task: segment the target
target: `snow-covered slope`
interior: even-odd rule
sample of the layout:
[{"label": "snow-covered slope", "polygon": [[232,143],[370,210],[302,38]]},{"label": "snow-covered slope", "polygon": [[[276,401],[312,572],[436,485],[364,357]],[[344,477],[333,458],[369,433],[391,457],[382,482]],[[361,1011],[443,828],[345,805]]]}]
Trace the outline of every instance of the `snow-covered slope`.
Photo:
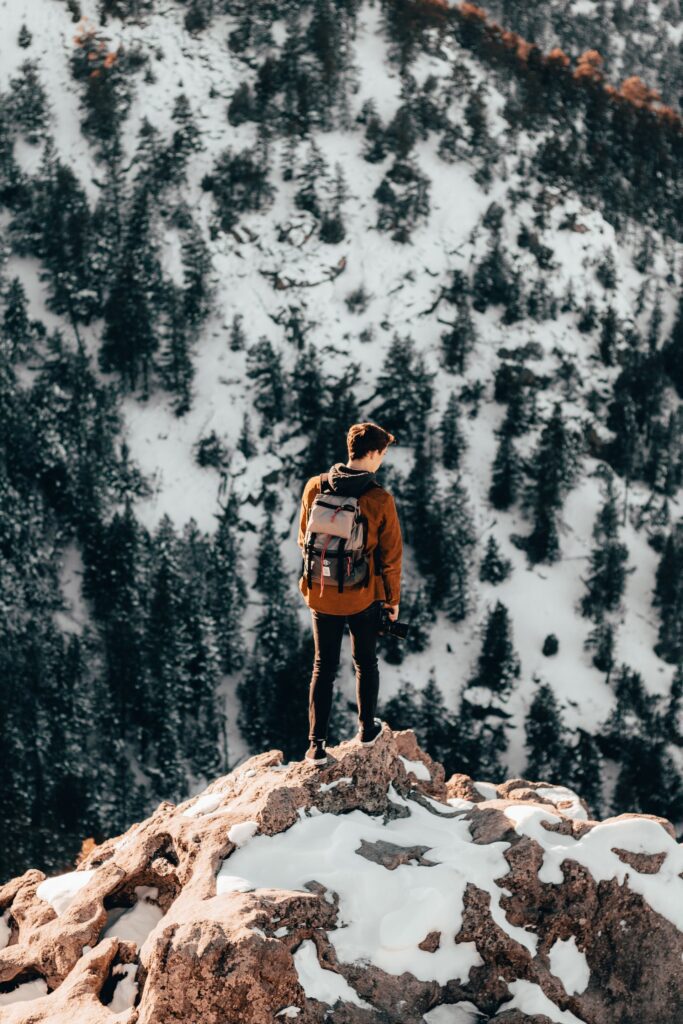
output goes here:
[{"label": "snow-covered slope", "polygon": [[[364,418],[373,418],[375,381],[395,333],[410,335],[436,378],[431,423],[435,429],[451,393],[481,381],[484,387],[477,414],[461,418],[468,445],[461,471],[475,516],[477,565],[492,533],[515,569],[501,586],[476,582],[473,606],[465,621],[454,625],[440,612],[427,651],[407,655],[400,665],[381,664],[383,699],[395,694],[403,680],[422,685],[432,669],[451,709],[457,708],[460,691],[473,673],[486,609],[498,598],[508,606],[523,671],[509,703],[515,725],[507,757],[510,774],[524,771],[524,718],[540,678],[550,683],[563,708],[567,726],[595,732],[614,704],[614,693],[583,647],[590,624],[577,613],[592,544],[591,529],[601,501],[596,459],[586,456],[579,482],[569,495],[561,516],[561,559],[556,564],[531,566],[509,538],[529,531],[520,510],[494,511],[487,496],[503,406],[493,400],[493,378],[502,345],[509,350],[534,341],[541,349],[533,371],[551,376],[551,385],[538,393],[539,424],[560,400],[568,423],[582,430],[591,419],[587,403],[591,391],[607,394],[619,370],[598,360],[595,339],[577,330],[577,312],[560,313],[553,319],[503,324],[500,306],[473,313],[477,340],[464,374],[446,374],[441,364],[439,310],[428,312],[456,269],[469,276],[486,251],[491,236],[481,219],[493,202],[505,209],[501,238],[522,280],[530,282],[540,273],[534,255],[516,243],[521,228],[535,222],[541,187],[521,174],[518,158],[536,145],[524,131],[509,140],[502,112],[505,98],[487,69],[449,37],[435,53],[420,53],[410,69],[418,86],[432,74],[443,84],[456,71],[486,89],[488,130],[502,150],[490,185],[477,184],[472,160],[447,162],[438,155],[436,134],[417,141],[412,156],[430,182],[430,213],[413,228],[409,245],[395,242],[377,228],[376,192],[389,162],[369,163],[362,158],[362,132],[354,118],[370,98],[386,124],[401,104],[401,77],[388,59],[381,4],[361,3],[352,47],[357,77],[348,129],[317,133],[315,138],[330,167],[339,163],[352,192],[344,207],[345,238],[333,246],[307,231],[310,216],[293,205],[298,182],[282,180],[283,140],[272,142],[270,178],[277,191],[272,205],[240,217],[239,232],[212,236],[213,196],[199,184],[227,145],[237,150],[257,142],[255,123],[229,124],[225,106],[242,82],[254,80],[248,58],[238,59],[224,44],[236,18],[215,12],[209,31],[192,35],[183,25],[184,7],[169,4],[124,23],[113,17],[104,29],[112,42],[152,54],[153,82],[138,78],[124,136],[129,157],[134,155],[141,118],[149,119],[165,138],[172,131],[169,97],[183,90],[195,115],[205,148],[191,156],[184,193],[209,245],[218,300],[194,353],[196,371],[192,409],[178,419],[165,392],[155,391],[145,403],[134,395],[124,396],[125,436],[133,457],[153,482],[153,496],[136,504],[136,514],[151,529],[168,513],[179,527],[193,517],[203,530],[214,531],[224,482],[218,471],[197,465],[192,446],[213,430],[231,452],[230,485],[242,497],[241,516],[259,528],[264,506],[245,500],[260,493],[263,477],[279,468],[287,489],[278,527],[287,537],[281,548],[303,626],[309,621],[295,586],[300,562],[295,533],[302,480],[287,477],[288,458],[307,444],[282,424],[271,439],[259,439],[259,453],[247,461],[235,448],[245,412],[257,422],[244,351],[231,351],[227,340],[234,316],[240,313],[249,344],[267,335],[290,372],[298,353],[277,321],[293,303],[313,325],[308,336],[320,355],[325,373],[336,378],[353,362],[361,367],[360,409]],[[634,268],[634,255],[642,242],[641,228],[631,223],[618,235],[597,209],[589,209],[570,191],[543,189],[546,217],[538,237],[552,249],[552,268],[545,280],[558,303],[571,287],[580,306],[592,295],[599,314],[612,304],[619,317],[646,332],[656,291],[664,313],[659,336],[668,337],[674,319],[680,247],[653,232],[655,258],[645,275]],[[79,132],[78,87],[67,70],[75,28],[64,5],[45,0],[26,5],[2,0],[1,85],[4,90],[26,53],[13,45],[22,22],[29,27],[50,104],[57,147],[95,201],[98,173],[91,148]],[[619,623],[617,660],[642,673],[649,693],[667,696],[675,668],[653,654],[658,622],[651,601],[657,557],[631,515],[621,529],[631,568]],[[60,321],[46,309],[35,261],[12,256],[4,269],[24,282],[33,315],[54,326]],[[169,227],[161,240],[164,269],[171,278],[179,275],[179,234]],[[398,479],[406,478],[414,453],[399,440],[386,461]],[[226,681],[232,755],[247,752],[235,728],[234,678]],[[618,284],[609,295],[594,272],[608,251],[613,256]],[[41,151],[22,141],[15,154],[24,170],[35,171]],[[253,578],[258,532],[243,533],[248,580]],[[628,489],[631,512],[648,503],[650,491],[637,481]],[[359,287],[370,297],[361,313],[351,313],[344,300]],[[98,352],[102,322],[81,329],[90,353]],[[350,699],[354,697],[348,650],[338,682]],[[260,598],[254,592],[245,610],[245,635],[257,618]],[[552,632],[560,639],[559,656],[542,655],[543,639]],[[404,586],[418,583],[412,552],[406,549]],[[83,24],[98,24],[98,3],[83,0]],[[575,387],[563,386],[559,371],[563,363],[573,365]],[[286,38],[286,22],[272,23],[273,49]],[[523,455],[534,451],[538,426],[519,442]],[[275,271],[293,284],[280,291],[272,285]],[[647,282],[647,301],[639,314],[636,300]],[[298,156],[304,158],[308,141],[300,141]],[[343,271],[325,280],[342,259]],[[74,598],[73,616],[85,614]],[[456,475],[439,468],[443,482]],[[671,503],[680,512],[680,492]],[[569,220],[581,230],[561,228]]]}]

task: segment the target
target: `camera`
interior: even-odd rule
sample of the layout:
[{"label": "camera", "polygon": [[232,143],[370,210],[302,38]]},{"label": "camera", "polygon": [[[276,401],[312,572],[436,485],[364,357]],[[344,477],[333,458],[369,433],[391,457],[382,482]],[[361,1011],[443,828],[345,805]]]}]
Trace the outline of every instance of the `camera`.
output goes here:
[{"label": "camera", "polygon": [[389,619],[389,613],[390,609],[386,607],[382,607],[380,613],[380,618],[378,630],[378,634],[384,636],[393,636],[404,640],[407,635],[409,627],[408,623],[404,623],[397,620],[396,621]]}]

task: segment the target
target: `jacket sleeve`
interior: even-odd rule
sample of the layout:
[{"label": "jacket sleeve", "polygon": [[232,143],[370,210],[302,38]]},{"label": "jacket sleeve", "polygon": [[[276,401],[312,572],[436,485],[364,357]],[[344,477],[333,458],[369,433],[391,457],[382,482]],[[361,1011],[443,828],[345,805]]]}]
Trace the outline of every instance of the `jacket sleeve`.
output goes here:
[{"label": "jacket sleeve", "polygon": [[389,495],[385,513],[378,531],[378,547],[380,555],[381,573],[384,583],[387,603],[394,605],[399,604],[400,598],[402,559],[402,535],[395,503],[393,496]]}]

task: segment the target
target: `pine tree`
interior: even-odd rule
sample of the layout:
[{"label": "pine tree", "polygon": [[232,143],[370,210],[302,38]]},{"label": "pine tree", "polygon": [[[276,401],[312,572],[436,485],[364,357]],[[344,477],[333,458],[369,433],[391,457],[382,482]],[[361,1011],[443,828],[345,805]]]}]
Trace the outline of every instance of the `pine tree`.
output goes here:
[{"label": "pine tree", "polygon": [[24,287],[19,277],[13,277],[3,294],[4,306],[0,336],[3,342],[3,347],[7,354],[9,362],[15,362],[24,360],[30,356],[33,350],[33,334],[28,314],[28,303]]},{"label": "pine tree", "polygon": [[313,430],[319,421],[323,410],[325,389],[320,368],[318,351],[314,345],[309,343],[306,348],[299,353],[291,375],[289,383],[293,399],[292,405],[301,428],[306,433]]},{"label": "pine tree", "polygon": [[512,688],[515,679],[519,677],[521,669],[519,659],[513,647],[512,630],[507,607],[498,600],[493,609],[489,609],[484,627],[481,650],[478,660],[478,668],[472,684],[489,688],[496,693],[505,694]]},{"label": "pine tree", "polygon": [[645,467],[644,477],[656,493],[672,498],[683,482],[683,411],[680,409],[671,411],[665,423],[659,421],[653,425],[648,461]]},{"label": "pine tree", "polygon": [[564,782],[568,757],[566,733],[560,706],[550,685],[544,682],[538,685],[525,719],[526,747],[528,758],[524,774],[526,778],[536,781]]},{"label": "pine tree", "polygon": [[238,535],[239,512],[237,497],[231,493],[222,511],[213,540],[208,573],[209,606],[216,628],[217,642],[223,671],[231,674],[244,665],[244,642],[241,630],[241,620],[247,597],[247,590],[242,559],[241,545]]},{"label": "pine tree", "polygon": [[462,431],[460,420],[460,409],[456,393],[451,391],[441,422],[439,430],[441,439],[441,461],[445,469],[456,470],[460,467],[461,458],[467,447],[467,443]]},{"label": "pine tree", "polygon": [[449,330],[441,334],[441,348],[444,368],[450,373],[465,373],[468,357],[476,342],[477,336],[469,308],[467,297],[461,296],[458,303],[456,318],[453,322],[448,322]]},{"label": "pine tree", "polygon": [[382,401],[373,411],[374,417],[384,423],[387,429],[396,435],[400,443],[410,444],[422,433],[432,404],[434,374],[428,371],[423,353],[416,351],[414,341],[411,336],[400,337],[396,332],[391,342],[376,383],[376,394],[382,395]]},{"label": "pine tree", "polygon": [[213,233],[218,231],[229,232],[237,225],[241,214],[249,211],[266,209],[272,201],[275,191],[268,178],[268,167],[261,152],[257,148],[245,149],[237,154],[227,147],[219,156],[212,172],[202,180],[202,189],[212,192],[216,206],[217,215]]},{"label": "pine tree", "polygon": [[155,245],[150,241],[150,197],[143,188],[133,202],[122,252],[115,270],[112,284],[104,306],[105,323],[99,357],[99,368],[107,373],[117,369],[122,375],[124,383],[131,391],[136,389],[141,371],[143,379],[143,397],[148,395],[152,357],[159,344],[154,305],[150,298],[160,292],[161,272]]},{"label": "pine tree", "polygon": [[50,117],[46,93],[42,85],[38,71],[38,60],[28,59],[20,63],[18,75],[10,79],[8,96],[11,120],[19,130],[24,133],[29,143],[36,144],[44,137],[49,127]]},{"label": "pine tree", "polygon": [[485,554],[480,564],[479,577],[481,581],[497,585],[505,581],[512,571],[512,563],[501,555],[498,543],[494,535],[490,535],[488,539]]},{"label": "pine tree", "polygon": [[467,616],[471,607],[470,570],[473,549],[476,539],[471,510],[464,486],[458,477],[447,489],[441,508],[441,530],[439,535],[438,558],[434,580],[433,597],[438,606],[443,608],[450,621],[459,622]]},{"label": "pine tree", "polygon": [[287,596],[286,580],[278,547],[271,551],[273,587],[264,597],[261,615],[255,627],[255,641],[243,678],[239,681],[236,692],[240,703],[238,727],[253,752],[274,747],[282,749],[286,757],[298,756],[307,734],[306,707],[307,678],[306,671],[312,662],[310,637],[302,644],[297,613]]},{"label": "pine tree", "polygon": [[618,516],[613,474],[607,470],[605,481],[604,503],[596,518],[593,529],[593,535],[595,546],[591,555],[589,575],[585,583],[587,590],[581,601],[581,611],[584,616],[600,620],[606,612],[615,611],[619,609],[626,582],[628,551],[625,545],[618,540]]},{"label": "pine tree", "polygon": [[679,746],[683,746],[683,661],[677,667],[672,680],[667,708],[664,718],[664,732],[667,739]]},{"label": "pine tree", "polygon": [[311,139],[306,157],[297,176],[300,185],[295,195],[294,200],[296,207],[309,212],[319,220],[322,216],[322,208],[319,189],[325,188],[329,173],[329,167],[322,152],[315,139]]},{"label": "pine tree", "polygon": [[569,750],[567,764],[563,778],[568,786],[576,792],[588,805],[594,819],[599,820],[602,816],[602,794],[604,761],[594,736],[582,728],[577,728],[575,741]]},{"label": "pine tree", "polygon": [[257,561],[257,567],[254,585],[261,593],[265,595],[277,587],[278,581],[273,577],[277,573],[282,571],[279,559],[273,557],[273,536],[276,535],[274,519],[274,514],[279,510],[280,502],[276,491],[267,489],[263,498],[264,517],[259,539]]},{"label": "pine tree", "polygon": [[556,517],[561,508],[566,493],[575,483],[579,469],[579,446],[577,436],[565,426],[560,404],[556,403],[551,417],[543,429],[532,462],[534,481],[532,486],[527,489],[526,504],[533,509],[534,527],[525,544],[530,561],[534,563],[541,561],[550,562],[556,561],[559,557]]},{"label": "pine tree", "polygon": [[615,663],[615,626],[607,620],[601,620],[589,634],[584,645],[586,649],[593,652],[592,662],[597,669],[606,673],[608,678]]},{"label": "pine tree", "polygon": [[618,341],[619,326],[619,322],[614,308],[610,304],[601,318],[601,327],[599,347],[600,356],[605,366],[611,367],[615,365]]},{"label": "pine tree", "polygon": [[177,801],[184,796],[186,786],[182,747],[183,707],[190,704],[189,685],[183,669],[184,655],[183,634],[180,621],[180,599],[182,580],[177,564],[175,532],[170,518],[164,514],[154,537],[155,570],[151,581],[149,611],[145,641],[147,663],[149,674],[149,739],[154,755],[154,767],[149,761],[145,766],[153,781],[153,794],[159,798],[166,797]]},{"label": "pine tree", "polygon": [[403,599],[402,604],[410,609],[406,617],[403,613],[400,617],[407,619],[410,627],[404,643],[408,651],[412,653],[420,653],[428,648],[431,628],[436,619],[436,615],[429,599],[427,587],[424,583],[420,583],[408,600]]},{"label": "pine tree", "polygon": [[343,240],[346,234],[343,219],[343,207],[349,196],[349,190],[342,166],[338,161],[335,165],[335,176],[330,191],[330,196],[327,208],[323,216],[323,220],[320,231],[321,240],[329,244],[336,244]]},{"label": "pine tree", "polygon": [[670,337],[662,351],[663,364],[666,371],[673,383],[680,397],[683,397],[683,292],[681,292],[677,314]]},{"label": "pine tree", "polygon": [[195,332],[199,330],[214,309],[216,289],[211,280],[213,268],[211,254],[200,229],[188,212],[184,210],[179,218],[176,213],[176,221],[183,229],[181,244],[184,283],[183,296],[183,307],[188,326]]},{"label": "pine tree", "polygon": [[20,48],[26,49],[31,45],[33,37],[31,32],[28,29],[25,23],[22,23],[17,39],[17,42]]},{"label": "pine tree", "polygon": [[420,746],[435,760],[442,763],[451,741],[452,725],[449,713],[446,707],[443,694],[435,679],[435,668],[431,666],[428,680],[419,693],[416,718],[413,725]]},{"label": "pine tree", "polygon": [[678,664],[683,658],[683,524],[679,523],[671,531],[667,537],[656,572],[653,604],[660,612],[660,624],[657,644],[655,646],[655,653],[669,664]]},{"label": "pine tree", "polygon": [[364,102],[358,120],[365,125],[365,141],[363,149],[363,156],[366,161],[372,163],[379,163],[385,159],[388,147],[382,122],[377,112],[376,101],[372,97]]},{"label": "pine tree", "polygon": [[596,276],[598,280],[606,290],[614,290],[617,283],[617,273],[615,259],[613,250],[610,248],[604,251],[603,256],[596,269]]},{"label": "pine tree", "polygon": [[230,351],[241,351],[245,349],[246,339],[243,324],[243,313],[234,314],[230,330]]},{"label": "pine tree", "polygon": [[430,180],[421,170],[417,163],[411,160],[397,160],[389,169],[373,194],[379,205],[377,224],[378,230],[390,232],[393,240],[405,245],[410,241],[412,231],[419,222],[427,219],[430,211]]},{"label": "pine tree", "polygon": [[414,729],[419,719],[419,698],[417,690],[409,680],[402,680],[397,693],[382,704],[381,718],[386,721],[394,731],[406,729]]},{"label": "pine tree", "polygon": [[[206,148],[195,120],[187,95],[183,91],[176,96],[172,112],[172,120],[176,126],[172,140],[172,149],[182,180],[184,176],[186,163],[191,153],[200,152]],[[178,172],[175,179],[178,180]]]},{"label": "pine tree", "polygon": [[242,453],[247,460],[257,453],[257,447],[252,433],[250,416],[246,411],[243,415],[242,425],[240,435],[237,443],[237,447]]},{"label": "pine tree", "polygon": [[510,507],[515,501],[517,497],[521,478],[521,463],[515,448],[512,436],[505,431],[501,433],[498,447],[492,469],[492,479],[489,491],[489,498],[494,507],[500,510],[504,510]]},{"label": "pine tree", "polygon": [[285,383],[281,357],[267,337],[262,337],[247,351],[247,377],[253,381],[253,405],[262,415],[262,423],[261,436],[265,436],[271,432],[273,426],[284,418],[286,405]]},{"label": "pine tree", "polygon": [[424,575],[434,572],[436,565],[435,550],[435,540],[439,535],[440,527],[438,513],[440,504],[439,491],[436,474],[432,434],[422,434],[417,440],[414,452],[413,464],[406,479],[404,495],[406,539],[413,547],[419,572]]},{"label": "pine tree", "polygon": [[159,361],[160,376],[163,386],[173,394],[173,409],[177,417],[183,416],[190,410],[192,401],[192,384],[195,372],[191,357],[186,314],[183,305],[182,292],[171,282],[167,282],[165,304],[167,319],[161,330],[162,346]]}]

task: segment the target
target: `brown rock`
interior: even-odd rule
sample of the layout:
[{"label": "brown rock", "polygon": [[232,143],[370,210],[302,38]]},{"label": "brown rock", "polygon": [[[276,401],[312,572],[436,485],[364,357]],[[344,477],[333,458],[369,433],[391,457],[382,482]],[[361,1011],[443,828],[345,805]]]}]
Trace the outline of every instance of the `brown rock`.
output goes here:
[{"label": "brown rock", "polygon": [[[570,850],[598,825],[578,797],[551,783],[512,778],[492,785],[493,799],[487,799],[464,773],[445,780],[443,768],[421,751],[411,730],[392,734],[387,726],[372,749],[350,741],[330,750],[331,762],[321,769],[303,762],[284,764],[278,750],[260,754],[178,806],[163,801],[146,821],[88,851],[76,871],[93,873],[61,914],[36,893],[45,876],[34,869],[0,887],[0,912],[9,908],[10,938],[0,953],[0,989],[5,995],[18,985],[38,980],[49,992],[28,1001],[0,1005],[0,1024],[103,1024],[113,1019],[108,1003],[131,983],[121,972],[134,966],[138,998],[115,1018],[121,1024],[269,1024],[291,1019],[300,1024],[421,1024],[425,1013],[443,1003],[470,1002],[487,1016],[508,1024],[543,1024],[548,1018],[505,1008],[512,998],[509,985],[520,979],[537,987],[558,1008],[589,1024],[679,1024],[683,1018],[682,935],[670,921],[651,907],[636,888],[655,884],[667,853],[676,854],[673,825],[653,815],[619,815],[661,832],[661,852],[649,854],[614,843],[613,854],[631,871],[598,881]],[[507,868],[486,887],[464,876],[460,922],[450,934],[434,927],[415,939],[415,957],[433,953],[435,965],[446,942],[467,943],[480,960],[463,979],[425,980],[406,970],[394,976],[365,957],[340,962],[332,938],[345,925],[339,895],[313,876],[300,891],[243,885],[217,893],[216,873],[246,836],[231,828],[251,821],[257,834],[275,836],[292,828],[304,817],[322,814],[345,815],[357,810],[373,817],[373,834],[355,850],[370,872],[424,872],[425,892],[437,893],[444,869],[428,842],[398,842],[394,822],[428,810],[438,829],[453,829],[461,844],[465,835],[483,864],[505,862]],[[162,917],[141,943],[102,937],[111,912],[136,905],[142,885]],[[567,992],[551,970],[553,944],[572,939],[589,972],[583,992]],[[296,963],[302,949],[312,954],[325,991],[346,993],[329,1004],[309,991]],[[566,856],[557,860],[562,880],[541,881],[546,858],[564,845]],[[454,796],[471,802],[472,808],[447,805]],[[377,839],[377,827],[386,827],[386,838]],[[531,814],[532,835],[522,826]],[[630,872],[641,884],[630,889]]]}]

